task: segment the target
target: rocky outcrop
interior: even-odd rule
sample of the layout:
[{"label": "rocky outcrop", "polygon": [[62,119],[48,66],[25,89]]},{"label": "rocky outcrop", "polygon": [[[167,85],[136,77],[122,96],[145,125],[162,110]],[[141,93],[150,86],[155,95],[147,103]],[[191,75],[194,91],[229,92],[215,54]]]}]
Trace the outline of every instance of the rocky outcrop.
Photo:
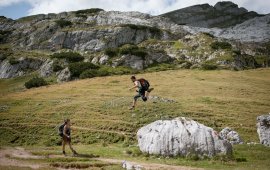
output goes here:
[{"label": "rocky outcrop", "polygon": [[246,9],[237,7],[239,6],[231,2],[218,2],[214,7],[207,4],[197,5],[181,9],[164,14],[161,16],[169,18],[176,23],[180,25],[186,25],[190,26],[210,28],[214,27],[218,27],[223,28],[233,26],[241,23],[249,19],[259,16],[256,12],[248,12]]},{"label": "rocky outcrop", "polygon": [[48,59],[48,60],[45,61],[40,68],[39,73],[40,71],[40,76],[43,77],[48,77],[52,75],[53,73],[53,61]]},{"label": "rocky outcrop", "polygon": [[228,155],[232,154],[232,145],[228,141],[220,139],[216,131],[211,128],[190,119],[182,117],[171,120],[159,120],[154,122],[139,129],[137,133],[138,144],[141,151],[147,153],[152,154],[156,154],[168,156],[178,156],[176,155],[185,156],[193,155],[202,156],[206,156],[211,157],[220,154]]},{"label": "rocky outcrop", "polygon": [[69,68],[68,67],[56,73],[57,77],[57,82],[59,83],[69,81],[71,80],[71,74]]},{"label": "rocky outcrop", "polygon": [[268,115],[262,115],[257,117],[257,132],[259,136],[260,142],[262,144],[266,146],[270,146],[270,114]]},{"label": "rocky outcrop", "polygon": [[16,77],[21,76],[28,72],[38,70],[41,65],[42,65],[43,61],[39,59],[25,58],[21,57],[21,58],[12,63],[9,62],[11,61],[7,59],[1,62],[0,65],[0,78],[12,78]]},{"label": "rocky outcrop", "polygon": [[[165,53],[158,53],[152,52],[154,53],[149,53],[144,57],[133,55],[127,54],[129,55],[124,55],[119,58],[112,61],[113,64],[112,65],[113,67],[120,66],[124,66],[132,68],[138,70],[142,70],[146,68],[152,64],[156,63],[160,63],[172,61],[172,58]],[[96,62],[92,60],[92,64],[94,62]]]},{"label": "rocky outcrop", "polygon": [[211,34],[217,37],[223,38],[231,40],[235,40],[241,42],[266,42],[270,41],[270,30],[269,32],[270,26],[269,24],[270,20],[270,14],[269,14],[265,16],[256,17],[252,19],[246,21],[242,23],[229,28],[222,29],[216,28],[206,28],[187,26],[183,26],[184,29],[192,34],[195,34],[201,32],[206,32]]},{"label": "rocky outcrop", "polygon": [[[137,12],[128,12],[93,10],[92,9],[80,11],[79,16],[77,12],[65,12],[57,14],[43,14],[21,18],[17,20],[8,19],[4,17],[0,17],[0,34],[3,35],[0,46],[0,60],[5,60],[0,63],[1,78],[9,78],[23,75],[29,71],[28,67],[36,72],[36,68],[32,69],[21,62],[12,65],[4,59],[17,55],[29,57],[34,50],[56,52],[66,49],[84,54],[85,59],[95,64],[114,66],[125,66],[140,70],[144,69],[155,64],[164,63],[173,63],[180,68],[200,68],[204,62],[212,62],[213,64],[222,65],[222,68],[231,68],[239,70],[249,68],[268,67],[270,63],[268,46],[261,44],[270,41],[269,22],[269,15],[249,19],[244,17],[246,21],[242,23],[232,27],[224,29],[212,28],[205,28],[179,25],[173,22],[168,18],[161,16],[154,16]],[[225,23],[224,16],[219,16],[220,13],[229,13],[232,15],[241,15],[240,20],[242,21],[241,17],[250,13],[234,4],[229,2],[220,2],[213,7],[209,5],[199,5],[183,9],[182,10],[187,12],[180,17],[188,17],[192,15],[191,22],[200,23],[199,21],[204,19],[204,15],[193,16],[197,13],[207,13],[207,15],[212,15],[214,10],[214,17],[207,21],[210,25],[214,23]],[[126,55],[119,54],[110,58],[105,55],[108,48],[118,49],[127,44],[133,44],[144,50],[148,54],[142,57],[130,54]],[[52,62],[47,60],[45,63],[38,65],[40,74],[43,77],[52,76]],[[214,50],[209,47],[213,41],[224,41],[229,42],[233,45],[230,50]],[[201,32],[205,32],[215,36],[206,37],[196,35]],[[60,19],[63,19],[70,24],[66,25],[58,24]],[[240,54],[236,55],[232,51],[240,51]],[[241,50],[237,44],[243,44]],[[259,58],[259,65],[255,57]],[[40,54],[45,58],[47,55]],[[231,16],[226,14],[225,18]]]},{"label": "rocky outcrop", "polygon": [[232,144],[243,144],[243,141],[240,136],[237,132],[228,127],[227,127],[223,129],[222,130],[219,134],[219,135],[222,139],[227,140]]}]

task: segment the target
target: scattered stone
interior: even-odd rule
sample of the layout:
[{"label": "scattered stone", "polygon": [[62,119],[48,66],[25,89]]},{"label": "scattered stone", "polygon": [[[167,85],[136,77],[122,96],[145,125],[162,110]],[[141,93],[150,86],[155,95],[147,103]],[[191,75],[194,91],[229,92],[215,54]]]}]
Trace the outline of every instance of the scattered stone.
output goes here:
[{"label": "scattered stone", "polygon": [[237,132],[232,130],[231,128],[227,127],[223,129],[219,134],[219,135],[222,139],[227,140],[232,144],[243,144],[243,141],[240,136]]},{"label": "scattered stone", "polygon": [[122,167],[126,169],[127,170],[141,170],[144,168],[140,165],[135,165],[129,162],[125,161],[122,162]]},{"label": "scattered stone", "polygon": [[195,155],[201,157],[205,156],[212,157],[218,154],[228,155],[232,155],[232,145],[226,140],[220,139],[216,131],[211,128],[190,119],[184,117],[180,117],[172,120],[159,120],[145,126],[139,129],[137,133],[138,144],[141,151],[145,153],[162,155],[165,156],[184,156]]},{"label": "scattered stone", "polygon": [[266,115],[262,115],[257,117],[257,132],[259,136],[260,142],[262,144],[266,146],[270,146],[270,114]]}]

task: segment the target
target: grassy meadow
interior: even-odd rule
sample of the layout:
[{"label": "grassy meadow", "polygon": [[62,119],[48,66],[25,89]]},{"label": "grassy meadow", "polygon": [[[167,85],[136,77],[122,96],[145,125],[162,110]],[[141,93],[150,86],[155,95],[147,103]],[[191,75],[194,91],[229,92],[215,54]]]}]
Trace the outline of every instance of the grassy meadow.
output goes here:
[{"label": "grassy meadow", "polygon": [[[256,130],[256,117],[270,112],[270,69],[258,69],[254,70],[237,71],[219,70],[212,71],[190,70],[174,70],[141,74],[136,76],[146,78],[155,89],[151,95],[173,100],[176,102],[168,103],[157,100],[150,100],[145,103],[140,100],[137,108],[133,111],[127,110],[131,104],[135,91],[127,90],[132,84],[128,75],[104,77],[80,80],[59,84],[53,84],[48,86],[26,90],[23,85],[30,77],[26,77],[4,80],[0,80],[0,143],[1,147],[23,146],[37,155],[50,153],[61,154],[60,139],[57,133],[58,126],[64,118],[70,118],[73,126],[72,136],[75,147],[81,152],[95,154],[105,158],[112,158],[134,160],[145,162],[155,162],[159,163],[217,169],[270,169],[270,149],[260,145],[251,146],[246,144],[234,147],[234,160],[225,161],[220,159],[202,160],[197,161],[184,158],[167,158],[145,155],[139,152],[136,146],[136,133],[139,128],[151,122],[161,119],[170,119],[181,116],[188,117],[213,128],[218,131],[226,127],[230,127],[239,132],[245,142],[259,142]],[[84,160],[74,160],[79,162]],[[112,169],[117,168],[112,165]]]}]

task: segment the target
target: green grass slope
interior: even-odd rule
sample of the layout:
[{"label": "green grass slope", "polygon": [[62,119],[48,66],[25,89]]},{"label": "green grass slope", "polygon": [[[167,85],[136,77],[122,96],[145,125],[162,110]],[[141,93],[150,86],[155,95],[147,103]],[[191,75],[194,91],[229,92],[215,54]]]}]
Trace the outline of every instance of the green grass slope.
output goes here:
[{"label": "green grass slope", "polygon": [[[70,82],[26,90],[23,86],[28,77],[5,80],[0,80],[0,146],[14,146],[21,145],[31,147],[54,147],[60,144],[57,128],[64,118],[70,118],[74,128],[72,133],[73,141],[81,151],[85,150],[85,145],[91,144],[89,152],[108,157],[126,158],[124,152],[129,145],[136,145],[136,133],[139,128],[153,121],[161,119],[170,119],[180,116],[188,117],[213,128],[219,131],[223,128],[228,126],[239,132],[245,142],[258,142],[256,130],[256,117],[270,112],[270,69],[258,69],[235,72],[223,70],[210,71],[190,70],[176,70],[143,74],[136,77],[145,77],[155,89],[152,95],[175,100],[175,103],[167,103],[160,101],[150,101],[146,103],[139,101],[138,106],[135,111],[128,111],[134,93],[127,90],[132,85],[129,79],[130,75],[94,78]],[[208,161],[194,162],[174,159],[168,160],[166,158],[159,160],[142,156],[130,158],[139,159],[170,164],[190,165],[194,166],[216,168],[246,167],[250,165],[264,169],[269,166],[269,148],[261,146],[250,146],[244,145],[235,147],[235,156],[240,158],[244,157],[248,162],[233,162],[223,166],[222,162],[217,163]],[[101,152],[102,148],[109,152]],[[111,147],[105,149],[108,145]]]}]

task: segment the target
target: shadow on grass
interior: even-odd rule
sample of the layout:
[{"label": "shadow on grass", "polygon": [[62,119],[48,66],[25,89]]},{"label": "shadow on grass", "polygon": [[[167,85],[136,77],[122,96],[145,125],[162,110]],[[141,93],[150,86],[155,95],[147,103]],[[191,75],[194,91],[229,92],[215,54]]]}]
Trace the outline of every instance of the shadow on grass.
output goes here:
[{"label": "shadow on grass", "polygon": [[74,157],[85,158],[96,158],[101,157],[99,155],[89,154],[78,154]]}]

